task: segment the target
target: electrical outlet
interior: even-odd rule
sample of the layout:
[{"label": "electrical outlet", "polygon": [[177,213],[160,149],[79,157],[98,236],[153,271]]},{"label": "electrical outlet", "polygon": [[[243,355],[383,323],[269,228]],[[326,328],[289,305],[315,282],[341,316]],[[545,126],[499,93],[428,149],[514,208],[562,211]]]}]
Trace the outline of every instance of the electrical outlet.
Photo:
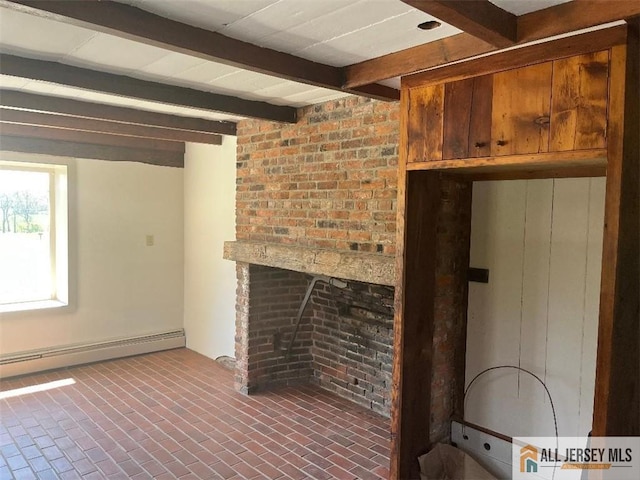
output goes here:
[{"label": "electrical outlet", "polygon": [[154,235],[146,235],[146,246],[153,246],[154,244]]}]

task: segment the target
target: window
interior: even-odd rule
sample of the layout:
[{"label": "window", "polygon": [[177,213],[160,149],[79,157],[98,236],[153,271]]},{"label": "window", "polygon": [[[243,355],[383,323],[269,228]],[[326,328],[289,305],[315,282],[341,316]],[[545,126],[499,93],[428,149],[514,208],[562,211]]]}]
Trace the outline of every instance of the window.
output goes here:
[{"label": "window", "polygon": [[68,256],[67,165],[20,162],[0,160],[0,311],[24,310],[68,305]]}]

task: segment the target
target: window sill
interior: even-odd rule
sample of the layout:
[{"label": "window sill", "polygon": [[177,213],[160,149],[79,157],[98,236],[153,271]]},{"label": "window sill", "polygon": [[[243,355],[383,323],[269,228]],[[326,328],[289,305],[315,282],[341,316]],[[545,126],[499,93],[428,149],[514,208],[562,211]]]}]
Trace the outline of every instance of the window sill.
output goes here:
[{"label": "window sill", "polygon": [[0,313],[21,312],[27,311],[48,309],[59,308],[68,306],[68,303],[63,302],[58,300],[45,300],[41,301],[37,301],[25,302],[6,304],[0,305]]}]

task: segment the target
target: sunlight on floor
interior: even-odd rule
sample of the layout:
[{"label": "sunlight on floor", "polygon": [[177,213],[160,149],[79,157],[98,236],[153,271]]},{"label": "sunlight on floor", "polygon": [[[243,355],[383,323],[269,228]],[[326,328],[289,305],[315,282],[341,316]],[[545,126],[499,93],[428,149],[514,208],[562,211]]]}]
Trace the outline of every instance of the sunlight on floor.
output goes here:
[{"label": "sunlight on floor", "polygon": [[21,388],[10,390],[4,392],[0,392],[0,400],[19,396],[29,394],[45,391],[61,387],[72,385],[76,383],[73,378],[64,379]]}]

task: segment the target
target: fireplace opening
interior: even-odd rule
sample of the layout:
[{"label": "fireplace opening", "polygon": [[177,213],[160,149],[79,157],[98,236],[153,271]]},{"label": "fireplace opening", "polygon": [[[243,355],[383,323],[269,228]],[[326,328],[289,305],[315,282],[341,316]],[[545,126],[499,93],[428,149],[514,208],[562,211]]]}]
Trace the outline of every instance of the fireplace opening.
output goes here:
[{"label": "fireplace opening", "polygon": [[313,343],[312,347],[313,375],[312,382],[384,415],[389,415],[390,392],[393,352],[393,303],[394,291],[393,287],[372,284],[354,281],[345,281],[347,287],[339,289],[326,284],[318,285],[313,296]]},{"label": "fireplace opening", "polygon": [[342,288],[347,288],[349,284],[333,277],[317,276],[313,276],[307,290],[304,298],[296,316],[296,320],[295,327],[287,348],[286,358],[289,358],[291,354],[291,350],[295,341],[301,320],[315,287],[318,282],[323,282],[333,287]]},{"label": "fireplace opening", "polygon": [[389,417],[390,390],[393,352],[393,287],[342,278],[314,275],[278,268],[238,262],[237,322],[236,343],[236,387],[247,394],[293,384],[312,383]]}]

